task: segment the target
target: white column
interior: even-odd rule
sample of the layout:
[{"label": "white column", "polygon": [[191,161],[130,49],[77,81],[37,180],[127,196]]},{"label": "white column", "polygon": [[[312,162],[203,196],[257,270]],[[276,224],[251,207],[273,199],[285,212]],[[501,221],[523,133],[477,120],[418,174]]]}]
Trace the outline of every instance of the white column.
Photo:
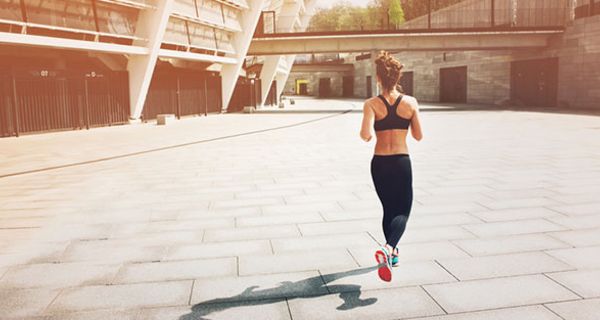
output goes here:
[{"label": "white column", "polygon": [[371,58],[370,60],[371,64],[370,68],[371,72],[371,84],[372,92],[373,96],[376,96],[380,94],[377,79],[377,71],[375,62],[380,52],[376,50],[372,50],[374,51],[371,51]]},{"label": "white column", "polygon": [[134,121],[140,119],[158,56],[159,51],[172,9],[173,0],[156,0],[156,9],[147,9],[141,10],[136,27],[136,37],[147,40],[138,40],[134,41],[134,45],[146,47],[149,51],[149,55],[137,56],[130,56],[127,67],[129,75],[131,119]]},{"label": "white column", "polygon": [[236,53],[228,56],[236,59],[238,63],[229,65],[223,65],[221,72],[222,82],[222,93],[223,111],[227,110],[230,101],[243,65],[244,60],[246,56],[262,11],[264,5],[267,0],[251,0],[249,3],[250,9],[247,11],[242,13],[241,23],[243,32],[236,33],[233,37],[232,42]]},{"label": "white column", "polygon": [[[260,76],[261,82],[261,91],[262,97],[261,106],[264,106],[268,97],[267,96],[270,90],[273,80],[275,80],[275,76],[279,67],[281,60],[281,56],[266,56],[263,65]],[[279,98],[280,94],[278,92],[276,104],[279,103]],[[278,90],[280,86],[278,82]]]},{"label": "white column", "polygon": [[[277,80],[277,103],[279,102],[279,98],[282,94],[294,63],[296,55],[290,55],[286,56],[266,56],[263,68],[260,75],[261,81],[262,100],[261,105],[264,105],[273,80]],[[296,20],[300,19],[300,30],[305,31],[311,18],[310,14],[316,3],[316,0],[299,0],[294,3],[284,5],[281,11],[281,16],[278,20],[278,29],[284,32],[292,32],[295,26]],[[280,68],[276,67],[285,60],[287,69],[285,73],[279,72]],[[305,15],[300,16],[300,12],[304,6]]]}]

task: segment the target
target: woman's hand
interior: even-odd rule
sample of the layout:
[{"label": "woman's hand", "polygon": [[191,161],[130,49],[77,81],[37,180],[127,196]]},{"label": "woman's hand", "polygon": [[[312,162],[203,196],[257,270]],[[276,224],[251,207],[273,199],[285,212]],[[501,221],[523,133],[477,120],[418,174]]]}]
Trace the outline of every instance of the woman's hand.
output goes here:
[{"label": "woman's hand", "polygon": [[360,132],[360,136],[363,141],[367,142],[371,141],[372,137],[371,128],[373,124],[374,118],[374,112],[370,106],[369,107],[368,102],[365,102],[363,109],[363,118]]}]

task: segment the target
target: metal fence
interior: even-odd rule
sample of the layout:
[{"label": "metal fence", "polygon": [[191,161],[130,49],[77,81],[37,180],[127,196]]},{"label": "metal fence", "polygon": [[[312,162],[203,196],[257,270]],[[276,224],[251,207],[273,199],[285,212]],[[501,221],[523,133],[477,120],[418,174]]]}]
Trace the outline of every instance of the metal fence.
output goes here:
[{"label": "metal fence", "polygon": [[[600,0],[584,0],[575,2],[571,0],[537,0],[533,1],[515,0],[420,0],[418,1],[405,1],[404,16],[406,21],[395,25],[386,10],[361,11],[364,13],[350,13],[344,16],[339,23],[326,23],[322,25],[316,21],[332,21],[328,18],[312,19],[306,31],[310,33],[329,32],[352,32],[361,31],[366,32],[377,31],[418,32],[430,30],[435,31],[455,31],[512,29],[533,29],[564,28],[575,16],[575,10],[595,13],[600,4],[593,5]],[[275,12],[264,12],[259,28],[254,37],[263,37],[273,34],[288,33],[289,31],[278,28],[276,21],[279,17],[275,16]],[[313,14],[314,18],[319,14]]]},{"label": "metal fence", "polygon": [[261,91],[261,83],[260,79],[249,79],[240,77],[237,83],[232,97],[230,103],[228,107],[228,112],[237,112],[241,111],[244,107],[251,106],[257,107],[261,102],[262,98]]},{"label": "metal fence", "polygon": [[191,72],[180,69],[170,68],[167,70],[157,70],[154,74],[146,100],[142,117],[145,121],[154,119],[160,114],[174,114],[179,118],[183,116],[208,114],[221,112],[222,107],[221,94],[221,78],[215,74],[209,73]]},{"label": "metal fence", "polygon": [[98,126],[104,126],[128,122],[130,110],[129,106],[128,83],[128,76],[126,72],[116,72],[108,74],[64,74],[57,71],[42,70],[38,71],[24,72],[20,71],[6,72],[0,77],[0,92],[2,96],[0,103],[0,136],[16,136],[27,133],[88,128]]}]

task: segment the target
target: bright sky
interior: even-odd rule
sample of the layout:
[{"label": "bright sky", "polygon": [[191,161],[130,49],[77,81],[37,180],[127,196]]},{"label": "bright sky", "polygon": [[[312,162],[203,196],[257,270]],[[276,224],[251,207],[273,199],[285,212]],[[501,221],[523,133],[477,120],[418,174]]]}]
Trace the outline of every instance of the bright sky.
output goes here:
[{"label": "bright sky", "polygon": [[[366,7],[370,1],[371,0],[344,0],[351,3],[356,6],[359,6]],[[328,8],[339,1],[335,0],[333,1],[319,1],[318,6],[321,7]]]}]

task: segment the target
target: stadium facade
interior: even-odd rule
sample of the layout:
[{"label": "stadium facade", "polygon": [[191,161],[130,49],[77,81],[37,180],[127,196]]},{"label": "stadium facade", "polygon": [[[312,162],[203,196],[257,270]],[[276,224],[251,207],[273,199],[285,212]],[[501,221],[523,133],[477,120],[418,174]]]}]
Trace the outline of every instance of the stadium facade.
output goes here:
[{"label": "stadium facade", "polygon": [[316,0],[21,0],[1,0],[0,5],[0,136],[10,136],[33,132],[87,128],[154,119],[158,114],[199,115],[240,109],[244,106],[273,103],[283,88],[276,88],[274,79],[284,84],[294,60],[294,56],[271,56],[265,59],[265,66],[259,74],[246,74],[247,51],[256,30],[275,28],[289,32],[305,31]]}]

